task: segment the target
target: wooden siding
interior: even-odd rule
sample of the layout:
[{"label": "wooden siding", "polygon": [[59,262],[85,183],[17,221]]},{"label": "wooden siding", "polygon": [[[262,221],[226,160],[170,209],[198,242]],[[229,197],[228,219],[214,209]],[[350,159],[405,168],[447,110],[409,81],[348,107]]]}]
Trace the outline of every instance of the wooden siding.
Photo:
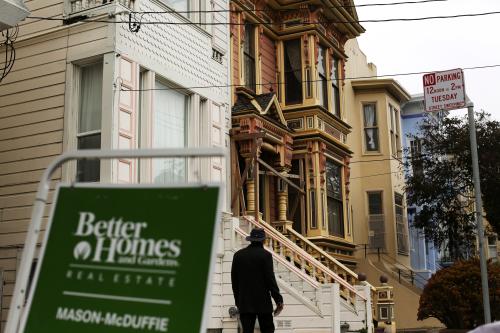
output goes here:
[{"label": "wooden siding", "polygon": [[[61,21],[35,20],[28,19],[20,23],[19,35],[16,44],[16,59],[12,70],[0,84],[0,267],[3,271],[3,281],[4,285],[1,304],[0,325],[4,329],[22,249],[30,221],[34,199],[43,171],[54,158],[63,152],[63,148],[67,63],[77,59],[82,51],[82,58],[107,51],[101,46],[113,44],[107,40],[110,33],[109,26],[101,23],[91,24],[76,24],[70,27],[64,27]],[[62,17],[63,0],[33,0],[25,2],[33,16]],[[62,176],[61,170],[57,170],[50,185],[49,200],[44,214],[43,229],[44,231],[56,182],[60,181]]]},{"label": "wooden siding", "polygon": [[240,51],[239,53],[240,47],[240,39],[238,26],[232,26],[231,30],[232,40],[232,80],[233,84],[239,84],[240,82],[240,58],[239,60]]},{"label": "wooden siding", "polygon": [[269,93],[271,88],[275,92],[277,92],[276,75],[276,51],[275,42],[271,38],[264,34],[260,38],[261,65],[262,89],[262,93]]}]

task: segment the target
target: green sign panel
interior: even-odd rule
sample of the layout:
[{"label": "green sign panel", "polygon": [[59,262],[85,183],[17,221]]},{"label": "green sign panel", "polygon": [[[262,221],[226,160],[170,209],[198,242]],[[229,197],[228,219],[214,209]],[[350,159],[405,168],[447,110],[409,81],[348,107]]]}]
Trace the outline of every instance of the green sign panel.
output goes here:
[{"label": "green sign panel", "polygon": [[163,188],[82,186],[74,187],[60,186],[58,191],[40,260],[26,312],[21,324],[21,332],[30,333],[65,332],[105,333],[146,332],[196,333],[202,332],[211,271],[220,190],[220,186]]}]

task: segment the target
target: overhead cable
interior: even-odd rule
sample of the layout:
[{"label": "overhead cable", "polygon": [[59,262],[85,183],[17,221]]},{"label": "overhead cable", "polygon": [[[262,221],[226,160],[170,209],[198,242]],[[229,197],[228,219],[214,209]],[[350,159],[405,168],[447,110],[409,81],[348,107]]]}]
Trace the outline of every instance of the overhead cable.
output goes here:
[{"label": "overhead cable", "polygon": [[[181,87],[156,88],[142,89],[120,89],[126,91],[144,91],[167,90],[188,90],[192,89],[215,88],[245,87],[245,84],[231,84],[227,85],[213,85],[203,86]],[[436,72],[434,71],[422,71],[418,72],[414,72],[391,74],[380,75],[364,76],[355,77],[339,78],[339,81],[367,79],[371,79],[387,77],[407,76],[412,75],[421,75]],[[475,70],[480,69],[495,68],[500,67],[500,64],[496,64],[494,65],[487,65],[481,66],[467,67],[461,68],[464,70]],[[285,82],[268,82],[266,83],[255,83],[256,86],[263,86],[284,85],[288,84]],[[296,81],[293,83],[303,83],[324,81],[321,79],[317,79],[313,80],[308,80]],[[335,81],[331,79],[327,82]]]},{"label": "overhead cable", "polygon": [[[476,17],[500,14],[500,11],[489,11],[491,12],[476,13],[472,13],[452,15],[432,16],[412,18],[398,18],[376,19],[345,21],[329,20],[309,22],[305,21],[300,22],[301,25],[330,24],[380,23],[393,22],[405,22],[429,20],[440,19],[449,19],[469,17]],[[129,21],[96,20],[83,18],[77,22],[111,23],[112,24],[126,24],[155,25],[201,25],[206,26],[229,25],[235,26],[242,25],[270,25],[283,22],[264,23],[266,22],[247,22],[243,23],[229,22],[180,22],[158,21],[139,21],[135,20]],[[51,17],[29,16],[28,19],[39,20],[60,21],[64,21],[67,19],[55,17]],[[141,12],[133,12],[133,14],[141,15]]]},{"label": "overhead cable", "polygon": [[[270,9],[250,9],[241,8],[234,10],[223,9],[217,10],[198,10],[178,11],[174,10],[156,11],[149,11],[135,12],[141,14],[158,14],[181,13],[216,13],[233,12],[237,13],[242,12],[284,12],[298,10],[290,8]],[[360,7],[381,6],[404,5],[410,4],[414,5],[417,4],[421,4],[433,2],[444,2],[449,0],[426,0],[422,1],[407,1],[387,3],[373,3],[357,5],[349,5],[327,6],[322,6],[321,8],[333,9],[342,8],[356,8]]]}]

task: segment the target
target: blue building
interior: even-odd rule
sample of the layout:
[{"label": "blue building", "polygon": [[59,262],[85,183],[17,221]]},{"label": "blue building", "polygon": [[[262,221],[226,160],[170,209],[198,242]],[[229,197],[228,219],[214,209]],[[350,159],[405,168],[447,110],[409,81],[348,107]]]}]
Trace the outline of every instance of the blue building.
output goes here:
[{"label": "blue building", "polygon": [[[420,287],[423,287],[424,279],[426,280],[440,268],[439,261],[439,250],[434,245],[433,241],[426,238],[422,231],[413,227],[413,223],[415,216],[419,209],[419,207],[408,204],[407,214],[408,215],[410,246],[410,259],[412,268],[418,276],[422,278],[416,280]],[[418,95],[412,95],[411,100],[402,106],[401,116],[402,120],[401,124],[403,135],[403,147],[408,154],[405,154],[405,158],[410,158],[413,156],[420,154],[422,147],[419,141],[408,136],[418,134],[419,128],[419,124],[428,116],[440,118],[442,114],[430,114],[425,112],[424,107],[424,97],[422,93]],[[421,165],[413,164],[412,169],[408,172],[423,172]]]}]

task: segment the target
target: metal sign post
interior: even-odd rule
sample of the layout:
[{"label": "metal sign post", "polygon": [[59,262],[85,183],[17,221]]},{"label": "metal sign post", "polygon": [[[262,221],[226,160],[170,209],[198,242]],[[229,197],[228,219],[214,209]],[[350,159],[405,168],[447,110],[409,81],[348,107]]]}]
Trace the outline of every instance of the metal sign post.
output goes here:
[{"label": "metal sign post", "polygon": [[[435,111],[459,109],[466,106],[466,99],[464,77],[462,69],[450,70],[430,73],[423,76],[424,99],[425,111],[430,112]],[[484,248],[484,229],[482,217],[482,205],[478,159],[475,119],[474,118],[474,108],[472,102],[467,106],[468,110],[469,133],[470,138],[474,188],[476,209],[475,216],[477,227],[479,251],[480,251],[480,262],[484,315],[485,323],[490,323],[491,319],[487,270],[485,249]]]},{"label": "metal sign post", "polygon": [[[71,160],[88,159],[179,157],[227,157],[225,150],[218,148],[183,148],[179,149],[117,150],[83,150],[64,154],[51,163],[44,173],[38,189],[6,326],[5,333],[62,331],[87,332],[92,329],[117,332],[141,331],[138,327],[151,331],[166,332],[167,328],[194,332],[194,328],[205,329],[207,305],[212,273],[217,224],[220,219],[218,206],[223,190],[221,184],[177,184],[161,187],[153,185],[133,185],[126,188],[121,185],[85,185],[57,186],[58,201],[54,201],[42,251],[28,301],[27,311],[24,307],[29,274],[40,232],[41,221],[48,195],[52,174],[64,163]],[[178,309],[195,311],[200,321],[189,320],[179,323]],[[204,210],[190,209],[192,200],[210,206],[205,215]],[[189,281],[190,266],[204,270],[196,274],[197,281]],[[201,264],[196,254],[200,243],[206,259]],[[200,236],[193,233],[193,225],[198,222],[203,224]],[[177,292],[188,293],[195,290],[199,291],[186,299],[178,296]],[[143,282],[144,286],[125,286],[125,282]],[[184,220],[178,210],[184,208],[190,220]],[[201,237],[193,245],[190,236]],[[174,290],[178,285],[182,290]],[[195,288],[186,287],[186,283]]]},{"label": "metal sign post", "polygon": [[476,134],[476,129],[474,115],[474,107],[472,103],[468,107],[468,113],[469,129],[471,148],[471,152],[473,172],[473,177],[475,193],[475,203],[476,207],[475,218],[477,226],[478,236],[478,242],[480,254],[480,267],[481,273],[482,293],[485,323],[491,323],[491,318],[488,279],[486,256],[484,246],[484,229],[482,215],[482,200],[481,195],[477,145]]}]

